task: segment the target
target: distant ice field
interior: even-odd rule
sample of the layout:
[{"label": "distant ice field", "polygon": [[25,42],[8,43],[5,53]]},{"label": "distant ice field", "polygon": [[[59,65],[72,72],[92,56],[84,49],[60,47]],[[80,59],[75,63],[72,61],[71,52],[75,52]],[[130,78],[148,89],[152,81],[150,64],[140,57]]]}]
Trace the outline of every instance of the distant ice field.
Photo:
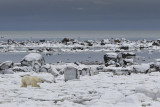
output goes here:
[{"label": "distant ice field", "polygon": [[0,31],[0,41],[5,41],[9,39],[12,39],[20,41],[27,40],[37,40],[41,39],[52,40],[58,40],[67,37],[67,38],[71,38],[81,40],[99,40],[109,38],[107,39],[114,38],[125,38],[129,40],[140,40],[144,39],[151,40],[159,39],[160,37],[160,31]]}]

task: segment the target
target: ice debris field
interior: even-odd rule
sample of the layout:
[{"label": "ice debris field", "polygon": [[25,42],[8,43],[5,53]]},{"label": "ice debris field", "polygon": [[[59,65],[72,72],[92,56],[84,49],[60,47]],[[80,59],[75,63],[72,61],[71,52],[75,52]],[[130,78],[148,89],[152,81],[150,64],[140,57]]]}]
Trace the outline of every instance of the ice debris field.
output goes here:
[{"label": "ice debris field", "polygon": [[[136,51],[148,50],[152,51],[160,49],[160,40],[150,41],[145,40],[137,41],[130,41],[125,39],[121,39],[96,41],[78,41],[70,39],[64,38],[63,40],[58,42],[54,42],[42,40],[38,42],[30,41],[21,42],[17,42],[12,40],[8,40],[8,42],[1,42],[1,52],[27,52],[29,53],[17,62],[10,61],[0,62],[0,107],[50,107],[54,106],[55,107],[159,107],[160,103],[160,77],[160,59],[156,58],[155,62],[150,62],[138,63],[134,60],[137,56],[135,52]],[[73,52],[86,51],[104,51],[107,53],[103,55],[104,63],[90,63],[86,64],[78,62],[70,63],[63,62],[53,63],[47,63],[44,57],[40,54],[46,52],[50,54],[56,52],[69,51]],[[23,85],[22,78],[26,76],[31,76],[40,78],[44,82],[40,82],[35,80],[25,80],[30,82],[31,84],[27,83],[25,87]],[[33,81],[37,83],[37,85],[31,85]]]}]

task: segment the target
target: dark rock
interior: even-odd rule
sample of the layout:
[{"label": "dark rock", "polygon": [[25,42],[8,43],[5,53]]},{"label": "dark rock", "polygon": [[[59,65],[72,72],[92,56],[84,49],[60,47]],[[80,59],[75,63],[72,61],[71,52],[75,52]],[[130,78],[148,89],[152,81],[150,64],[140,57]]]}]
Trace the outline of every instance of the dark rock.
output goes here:
[{"label": "dark rock", "polygon": [[154,66],[156,71],[160,71],[160,62],[157,62]]},{"label": "dark rock", "polygon": [[65,43],[66,43],[70,41],[70,39],[69,38],[65,38],[60,42]]},{"label": "dark rock", "polygon": [[25,45],[25,43],[23,42],[18,43],[21,45]]},{"label": "dark rock", "polygon": [[42,42],[45,42],[45,39],[41,40],[38,41]]},{"label": "dark rock", "polygon": [[29,48],[28,47],[28,51],[33,51],[35,49]]},{"label": "dark rock", "polygon": [[120,49],[127,50],[129,50],[129,47],[127,46],[121,46]]},{"label": "dark rock", "polygon": [[142,49],[147,48],[141,45],[139,48]]},{"label": "dark rock", "polygon": [[155,64],[153,63],[151,63],[150,66],[150,68],[155,68]]},{"label": "dark rock", "polygon": [[101,42],[101,45],[105,45],[105,43],[103,42]]},{"label": "dark rock", "polygon": [[3,70],[8,69],[13,67],[13,62],[11,61],[7,61],[0,64],[0,70]]},{"label": "dark rock", "polygon": [[155,46],[160,46],[160,43],[155,41],[155,43],[154,41],[152,45]]},{"label": "dark rock", "polygon": [[124,65],[132,65],[133,63],[133,59],[124,59],[123,61]]},{"label": "dark rock", "polygon": [[115,50],[115,52],[120,52],[120,50]]},{"label": "dark rock", "polygon": [[53,55],[53,53],[47,53],[44,55],[49,56]]},{"label": "dark rock", "polygon": [[80,43],[80,45],[86,45],[84,43]]},{"label": "dark rock", "polygon": [[15,41],[10,39],[8,39],[8,44],[10,45],[14,43],[15,43]]},{"label": "dark rock", "polygon": [[122,54],[122,58],[131,58],[136,56],[136,54],[132,52],[123,52],[125,53],[120,53]]},{"label": "dark rock", "polygon": [[80,64],[79,62],[74,62],[74,65],[75,63],[78,67]]},{"label": "dark rock", "polygon": [[104,67],[105,66],[100,66],[96,68],[99,72],[102,72]]},{"label": "dark rock", "polygon": [[116,43],[120,43],[122,41],[118,39],[115,39],[114,42]]},{"label": "dark rock", "polygon": [[93,44],[89,42],[88,45],[89,46],[93,46]]},{"label": "dark rock", "polygon": [[106,66],[113,65],[120,66],[119,62],[120,64],[120,58],[118,54],[116,53],[106,53],[104,56],[105,67]]},{"label": "dark rock", "polygon": [[73,50],[83,50],[83,48],[81,47],[74,47]]},{"label": "dark rock", "polygon": [[54,51],[54,49],[52,48],[46,48],[47,51]]},{"label": "dark rock", "polygon": [[43,49],[37,49],[37,52],[43,52],[45,50]]}]

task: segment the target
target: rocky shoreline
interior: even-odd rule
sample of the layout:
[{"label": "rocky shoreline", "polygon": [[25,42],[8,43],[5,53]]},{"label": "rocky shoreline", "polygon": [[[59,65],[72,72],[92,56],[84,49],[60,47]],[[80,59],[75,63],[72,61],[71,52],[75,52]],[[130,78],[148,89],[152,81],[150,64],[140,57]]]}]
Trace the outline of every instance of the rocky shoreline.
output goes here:
[{"label": "rocky shoreline", "polygon": [[96,51],[98,52],[103,51],[112,51],[116,52],[127,51],[135,51],[144,49],[151,50],[155,50],[160,49],[160,40],[140,40],[134,41],[126,40],[125,38],[121,39],[106,39],[100,40],[94,41],[96,40],[79,41],[74,39],[64,38],[65,39],[54,41],[48,41],[44,40],[34,41],[29,40],[27,41],[17,41],[9,39],[7,42],[3,41],[0,42],[0,52],[43,52],[49,55],[50,55],[56,52],[84,52],[91,51],[89,52]]},{"label": "rocky shoreline", "polygon": [[[22,60],[17,63],[13,63],[12,61],[7,61],[0,64],[1,75],[2,74],[13,73],[18,71],[19,72],[33,71],[38,72],[50,72],[54,71],[51,69],[54,69],[56,73],[57,71],[58,73],[56,66],[68,64],[69,63],[58,62],[53,64],[45,63],[45,62],[44,58],[38,53],[46,53],[46,55],[50,55],[56,52],[76,52],[101,51],[105,51],[106,53],[104,56],[104,62],[97,62],[99,61],[91,62],[87,62],[87,63],[82,61],[80,62],[70,63],[72,67],[79,66],[88,66],[85,68],[80,68],[83,69],[92,69],[92,67],[96,70],[100,69],[102,73],[103,72],[112,72],[119,75],[122,74],[129,75],[132,73],[146,73],[155,72],[160,70],[160,65],[159,60],[156,60],[156,62],[138,63],[135,62],[134,59],[136,57],[136,53],[134,53],[134,51],[143,50],[149,50],[147,51],[153,50],[151,51],[160,49],[160,41],[159,39],[154,41],[150,40],[146,40],[132,41],[124,39],[106,39],[99,41],[87,40],[89,41],[78,41],[73,39],[65,38],[63,40],[59,41],[51,41],[39,40],[38,42],[32,41],[26,41],[20,42],[12,40],[8,40],[7,42],[0,42],[1,46],[0,52],[29,52],[30,54],[25,56]],[[57,69],[62,72],[62,69]],[[79,64],[74,64],[77,63]]]}]

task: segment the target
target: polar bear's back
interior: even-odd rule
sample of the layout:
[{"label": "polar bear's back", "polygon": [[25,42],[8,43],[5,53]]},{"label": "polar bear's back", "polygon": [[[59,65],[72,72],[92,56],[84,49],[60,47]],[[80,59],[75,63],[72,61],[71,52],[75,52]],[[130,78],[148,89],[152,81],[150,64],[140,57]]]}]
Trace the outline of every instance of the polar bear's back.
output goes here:
[{"label": "polar bear's back", "polygon": [[29,76],[26,76],[22,77],[22,84],[31,85],[31,77]]},{"label": "polar bear's back", "polygon": [[24,76],[22,79],[22,83],[25,83],[27,85],[31,85],[33,81],[34,82],[43,82],[40,80],[42,79],[36,76]]},{"label": "polar bear's back", "polygon": [[32,87],[41,87],[36,83],[42,83],[44,81],[42,79],[36,76],[26,76],[22,77],[22,83],[21,87],[27,87],[28,85],[32,85]]}]

